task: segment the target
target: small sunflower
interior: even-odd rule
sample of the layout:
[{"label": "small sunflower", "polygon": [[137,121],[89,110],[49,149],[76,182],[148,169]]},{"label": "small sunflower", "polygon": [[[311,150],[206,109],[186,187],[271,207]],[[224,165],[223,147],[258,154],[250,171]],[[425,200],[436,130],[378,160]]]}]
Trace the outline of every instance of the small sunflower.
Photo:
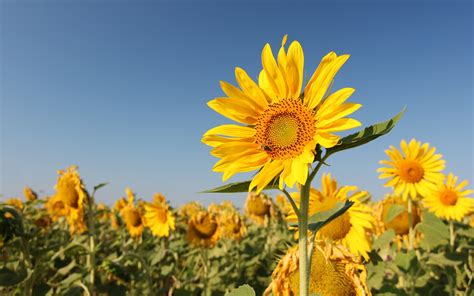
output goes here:
[{"label": "small sunflower", "polygon": [[[368,253],[371,249],[371,241],[369,232],[373,230],[374,218],[372,217],[370,207],[362,202],[368,197],[368,192],[364,191],[357,191],[357,186],[346,186],[338,187],[337,181],[331,178],[331,174],[324,174],[322,177],[322,191],[312,188],[311,187],[309,203],[309,217],[319,212],[330,210],[335,206],[337,202],[343,202],[350,200],[355,203],[346,212],[332,221],[317,232],[317,237],[321,239],[329,239],[341,244],[350,249],[350,251],[356,255],[361,255],[368,260]],[[297,218],[292,208],[286,219],[290,221],[297,221]],[[296,203],[299,207],[299,193],[294,193],[293,195]]]},{"label": "small sunflower", "polygon": [[247,230],[243,218],[237,210],[230,201],[223,201],[220,205],[212,204],[208,206],[208,211],[216,215],[218,221],[220,233],[220,237],[227,238],[235,240],[239,240],[243,238],[247,232]]},{"label": "small sunflower", "polygon": [[31,188],[27,187],[26,186],[23,190],[24,195],[27,201],[33,201],[37,199],[38,198],[37,193],[32,190]]},{"label": "small sunflower", "polygon": [[401,195],[405,201],[410,196],[412,200],[417,200],[420,196],[425,197],[429,196],[431,191],[435,189],[437,184],[443,181],[444,176],[441,172],[445,167],[445,162],[442,158],[442,154],[435,154],[436,148],[430,147],[428,143],[420,144],[422,143],[412,138],[408,145],[404,139],[400,144],[402,152],[392,146],[384,152],[389,156],[390,160],[383,160],[379,163],[388,167],[379,168],[377,171],[381,173],[379,179],[390,179],[385,185],[385,187],[393,187],[396,195]]},{"label": "small sunflower", "polygon": [[[400,196],[387,194],[383,200],[374,205],[375,229],[376,234],[379,235],[388,230],[393,229],[396,235],[395,240],[399,250],[404,245],[408,247],[409,245],[409,218],[407,202]],[[415,202],[412,207],[412,221],[414,229],[421,220],[421,210]],[[404,211],[391,220],[386,222],[388,215],[392,207],[401,205],[404,206]],[[421,234],[415,231],[415,238],[414,242],[415,246],[421,238]]]},{"label": "small sunflower", "polygon": [[140,237],[142,233],[144,228],[143,217],[139,207],[135,206],[134,202],[135,196],[131,190],[128,187],[126,190],[128,200],[127,204],[120,210],[121,217],[124,222],[131,237],[135,238]]},{"label": "small sunflower", "polygon": [[144,217],[145,226],[149,227],[153,235],[159,237],[168,237],[171,230],[175,230],[175,218],[167,203],[163,195],[159,194],[155,194],[154,198],[152,203],[145,203],[144,208],[145,212]]},{"label": "small sunflower", "polygon": [[178,212],[178,216],[186,221],[187,221],[193,216],[204,209],[204,208],[200,203],[196,201],[192,201],[185,204],[179,208]]},{"label": "small sunflower", "polygon": [[[364,266],[360,261],[359,257],[355,256],[349,252],[344,247],[327,244],[322,241],[318,241],[315,245],[311,265],[309,289],[310,294],[318,294],[322,296],[327,296],[342,295],[349,296],[370,295],[369,289],[366,283],[367,272]],[[299,295],[299,258],[298,245],[289,249],[285,255],[280,259],[272,274],[272,281],[265,293],[266,296],[272,291],[274,296],[286,296]]]},{"label": "small sunflower", "polygon": [[220,232],[219,227],[218,220],[215,214],[211,213],[207,211],[199,211],[192,216],[189,220],[188,223],[187,238],[190,243],[197,246],[208,247],[213,247],[218,241]]},{"label": "small sunflower", "polygon": [[10,198],[5,201],[5,204],[12,206],[18,209],[19,210],[23,210],[24,206],[22,200],[19,198]]},{"label": "small sunflower", "polygon": [[59,221],[58,220],[62,217],[66,217],[68,212],[68,210],[62,200],[57,196],[53,196],[48,198],[47,199],[45,205],[46,210],[48,214],[51,218],[53,222]]},{"label": "small sunflower", "polygon": [[423,201],[425,206],[438,217],[443,219],[461,221],[463,218],[474,210],[474,200],[468,196],[473,193],[473,190],[467,190],[463,189],[468,185],[467,179],[458,184],[458,177],[450,173],[447,177],[446,182],[438,185],[437,189],[433,191],[431,195],[427,196]]},{"label": "small sunflower", "polygon": [[348,59],[349,55],[338,56],[333,51],[325,56],[303,90],[304,56],[302,47],[298,41],[293,41],[286,52],[285,45],[288,38],[285,34],[276,60],[269,44],[265,45],[262,51],[262,63],[263,69],[260,73],[257,85],[242,68],[236,67],[235,74],[239,88],[225,82],[221,82],[221,87],[226,96],[217,98],[209,102],[208,106],[218,113],[242,125],[232,124],[221,125],[211,129],[204,134],[202,141],[213,148],[211,154],[220,159],[213,167],[214,172],[223,172],[223,182],[235,174],[259,170],[250,183],[249,192],[256,188],[257,193],[278,176],[280,189],[284,186],[293,187],[295,183],[305,184],[310,164],[314,161],[315,150],[317,143],[326,148],[334,147],[341,138],[334,132],[339,132],[360,126],[360,122],[347,117],[362,106],[358,104],[345,102],[355,90],[347,87],[330,94],[329,89],[337,72]]},{"label": "small sunflower", "polygon": [[245,213],[253,222],[260,226],[264,226],[268,225],[269,220],[276,215],[275,206],[269,196],[263,193],[258,194],[253,192],[249,192],[246,200],[244,205]]}]

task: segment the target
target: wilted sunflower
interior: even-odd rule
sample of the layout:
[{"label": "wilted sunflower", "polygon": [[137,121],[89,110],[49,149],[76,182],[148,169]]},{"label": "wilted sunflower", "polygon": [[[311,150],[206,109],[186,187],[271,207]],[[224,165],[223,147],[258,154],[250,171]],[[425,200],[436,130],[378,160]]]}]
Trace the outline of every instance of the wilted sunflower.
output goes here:
[{"label": "wilted sunflower", "polygon": [[285,34],[276,61],[268,42],[262,50],[262,63],[263,69],[260,73],[257,85],[242,68],[235,68],[235,76],[240,89],[226,82],[221,82],[221,87],[226,96],[217,98],[209,102],[208,106],[218,113],[243,125],[232,124],[222,125],[211,129],[204,134],[202,141],[213,148],[210,154],[221,159],[213,167],[214,172],[222,172],[224,181],[237,173],[259,170],[250,184],[249,191],[256,187],[258,193],[278,175],[281,189],[285,184],[291,188],[296,183],[305,185],[308,174],[309,165],[313,162],[315,150],[317,144],[327,148],[335,146],[341,138],[333,133],[351,129],[361,125],[356,119],[344,118],[359,109],[361,104],[344,103],[355,91],[351,88],[345,88],[330,94],[329,89],[337,72],[348,59],[349,55],[338,56],[332,51],[324,57],[303,91],[304,55],[299,41],[293,41],[286,52],[285,45],[288,38]]},{"label": "wilted sunflower", "polygon": [[10,198],[5,201],[5,204],[12,206],[18,209],[19,210],[23,210],[24,206],[22,200],[19,198]]},{"label": "wilted sunflower", "polygon": [[212,204],[208,206],[208,211],[216,216],[219,224],[220,237],[233,239],[234,240],[239,240],[244,237],[247,231],[243,218],[237,210],[230,201],[223,201],[220,205]]},{"label": "wilted sunflower", "polygon": [[380,164],[389,166],[380,168],[377,171],[381,173],[379,177],[381,179],[389,178],[390,179],[385,185],[385,187],[393,187],[395,195],[401,195],[405,201],[410,196],[412,200],[416,200],[421,196],[425,197],[429,196],[431,191],[436,188],[436,184],[443,182],[444,176],[441,172],[445,167],[445,162],[442,158],[442,154],[435,154],[436,148],[432,147],[430,148],[428,143],[421,144],[418,140],[412,139],[408,145],[404,139],[400,144],[402,152],[392,146],[384,152],[389,156],[390,160],[381,160]]},{"label": "wilted sunflower", "polygon": [[[408,247],[409,245],[409,217],[407,203],[401,196],[391,195],[389,194],[381,201],[374,205],[374,213],[376,229],[376,234],[379,235],[392,228],[396,234],[395,241],[399,250],[403,244]],[[421,220],[421,209],[415,204],[413,204],[412,211],[412,224],[414,228]],[[386,221],[389,213],[394,206],[403,206],[404,210],[390,221]],[[415,235],[414,245],[421,239],[421,234],[417,232]]]},{"label": "wilted sunflower", "polygon": [[276,215],[275,209],[275,205],[273,203],[271,198],[267,195],[263,193],[258,194],[253,192],[249,192],[246,200],[244,205],[245,213],[250,219],[258,225],[262,226],[267,225],[270,219]]},{"label": "wilted sunflower", "polygon": [[[367,191],[357,191],[357,186],[343,186],[338,188],[337,180],[331,178],[331,174],[323,174],[322,179],[322,191],[311,188],[309,200],[309,217],[319,212],[331,210],[339,201],[343,203],[347,200],[353,201],[354,205],[349,208],[346,212],[332,221],[317,232],[317,237],[323,239],[332,239],[336,244],[339,243],[350,249],[351,252],[356,255],[361,255],[368,260],[368,253],[371,249],[371,241],[369,232],[373,229],[374,218],[372,217],[370,207],[362,202],[369,197]],[[297,221],[297,217],[292,208],[286,219],[290,221]],[[296,203],[299,207],[299,193],[294,193],[293,195]]]},{"label": "wilted sunflower", "polygon": [[218,221],[216,215],[207,211],[199,211],[192,216],[189,220],[188,223],[187,238],[190,243],[197,246],[210,247],[214,246],[218,241],[220,232],[219,227]]},{"label": "wilted sunflower", "polygon": [[84,206],[87,201],[87,193],[77,170],[77,166],[70,166],[66,171],[62,170],[58,170],[59,177],[55,186],[56,190],[55,198],[61,200],[67,211],[66,217],[70,228],[70,232],[80,234],[87,229],[84,214]]},{"label": "wilted sunflower", "polygon": [[155,194],[154,198],[152,203],[145,203],[144,207],[145,211],[144,218],[145,226],[150,227],[151,231],[154,236],[163,237],[168,237],[171,230],[175,230],[175,218],[167,203],[163,195],[159,194]]},{"label": "wilted sunflower", "polygon": [[461,221],[463,218],[474,210],[474,199],[467,197],[474,192],[473,191],[464,189],[468,184],[467,179],[456,185],[459,178],[451,173],[447,176],[446,182],[438,184],[437,189],[433,191],[431,195],[427,196],[423,201],[425,206],[438,217],[448,220],[452,220]]},{"label": "wilted sunflower", "polygon": [[180,207],[178,211],[178,215],[179,217],[184,219],[187,221],[193,216],[204,209],[204,208],[200,203],[196,201],[192,201],[187,203]]},{"label": "wilted sunflower", "polygon": [[67,216],[68,211],[65,205],[61,199],[57,196],[54,196],[47,198],[45,205],[48,214],[54,222],[55,222],[61,218]]},{"label": "wilted sunflower", "polygon": [[131,237],[140,237],[144,229],[143,218],[142,214],[140,210],[134,203],[135,196],[132,191],[128,188],[126,188],[127,197],[128,199],[127,203],[120,211],[120,215],[124,222]]},{"label": "wilted sunflower", "polygon": [[31,201],[32,201],[36,200],[38,196],[37,195],[32,189],[28,187],[24,187],[23,192],[26,199],[26,200]]},{"label": "wilted sunflower", "polygon": [[[349,252],[343,246],[333,246],[322,241],[318,241],[315,245],[311,265],[311,270],[309,286],[309,293],[324,296],[328,296],[343,295],[347,296],[370,295],[366,280],[367,273],[365,268],[358,258]],[[299,258],[298,245],[289,249],[285,255],[281,258],[272,274],[272,282],[263,295],[269,295],[272,291],[274,296],[290,296],[299,295]]]}]

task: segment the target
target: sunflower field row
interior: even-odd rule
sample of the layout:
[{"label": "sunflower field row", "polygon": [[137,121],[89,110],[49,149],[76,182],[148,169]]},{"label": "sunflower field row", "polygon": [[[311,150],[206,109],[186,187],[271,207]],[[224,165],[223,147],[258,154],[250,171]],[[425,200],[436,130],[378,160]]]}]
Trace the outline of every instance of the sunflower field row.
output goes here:
[{"label": "sunflower field row", "polygon": [[[162,194],[156,193],[150,201],[137,197],[130,187],[111,207],[93,202],[103,183],[88,191],[75,166],[59,172],[55,195],[41,197],[28,187],[24,188],[24,198],[10,198],[2,202],[0,210],[0,244],[1,248],[0,291],[1,295],[224,295],[244,284],[250,285],[257,295],[299,295],[297,228],[293,226],[296,219],[292,200],[299,209],[299,193],[271,197],[263,193],[248,193],[242,212],[228,201],[206,207],[194,201],[174,210]],[[361,190],[355,186],[338,184],[335,175],[322,174],[320,186],[310,189],[309,215],[313,217],[327,212],[342,202],[351,201],[352,205],[347,211],[321,228],[311,247],[312,252],[310,292],[324,295],[473,295],[474,225],[472,191],[465,189],[468,181],[460,181],[451,173],[446,176],[442,173],[445,163],[441,156],[426,144],[413,140],[408,143],[401,141],[401,151],[392,146],[386,151],[389,159],[381,161],[380,178],[390,178],[386,186],[393,187],[393,178],[409,181],[381,199],[372,197],[369,192]]]}]

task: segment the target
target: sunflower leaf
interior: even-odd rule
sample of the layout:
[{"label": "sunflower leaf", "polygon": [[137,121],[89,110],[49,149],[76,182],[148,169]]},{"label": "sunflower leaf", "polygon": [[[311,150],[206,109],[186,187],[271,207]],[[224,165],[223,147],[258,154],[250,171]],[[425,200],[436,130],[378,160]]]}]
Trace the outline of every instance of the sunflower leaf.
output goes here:
[{"label": "sunflower leaf", "polygon": [[241,286],[240,286],[229,293],[226,293],[225,296],[255,296],[256,294],[253,288],[250,286],[246,284]]},{"label": "sunflower leaf", "polygon": [[327,149],[326,155],[328,155],[341,151],[357,147],[363,145],[384,135],[391,131],[396,124],[405,112],[406,108],[405,106],[397,115],[390,119],[386,121],[382,122],[366,127],[358,132],[346,136],[341,139],[339,144],[331,148]]},{"label": "sunflower leaf", "polygon": [[[348,200],[344,203],[338,201],[335,206],[331,209],[326,211],[319,212],[315,214],[308,218],[308,227],[311,231],[316,232],[324,226],[330,222],[346,212],[355,202]],[[298,222],[292,222],[288,224],[294,227],[298,227]]]},{"label": "sunflower leaf", "polygon": [[444,244],[448,244],[449,234],[449,229],[447,225],[440,219],[433,214],[424,210],[422,222],[416,225],[415,229],[420,232],[424,235],[423,239],[421,242],[421,247],[427,249],[431,249]]},{"label": "sunflower leaf", "polygon": [[[211,189],[200,192],[201,193],[233,193],[244,192],[248,192],[248,191],[251,181],[242,181],[244,182],[239,182],[231,183]],[[269,182],[271,183],[267,185],[264,190],[274,189],[278,189],[278,182]]]},{"label": "sunflower leaf", "polygon": [[392,205],[388,210],[386,217],[384,219],[384,223],[388,223],[390,222],[398,216],[406,210],[404,209],[406,209],[404,205]]}]

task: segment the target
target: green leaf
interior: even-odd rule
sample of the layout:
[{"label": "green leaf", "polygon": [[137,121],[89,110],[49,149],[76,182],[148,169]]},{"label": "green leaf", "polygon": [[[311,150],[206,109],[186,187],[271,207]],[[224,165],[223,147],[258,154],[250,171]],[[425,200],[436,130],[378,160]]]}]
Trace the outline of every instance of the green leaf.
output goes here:
[{"label": "green leaf", "polygon": [[390,222],[407,209],[406,208],[404,205],[399,205],[393,204],[389,209],[385,218],[384,219],[384,223],[388,223]]},{"label": "green leaf", "polygon": [[6,268],[2,268],[1,270],[0,268],[0,286],[11,286],[16,285],[21,282],[26,278],[27,274],[26,272],[20,273],[18,273],[10,269]]},{"label": "green leaf", "polygon": [[427,264],[436,265],[443,267],[448,266],[454,266],[458,265],[462,263],[462,260],[454,260],[447,257],[446,254],[442,253],[438,253],[436,254],[431,253],[429,258],[427,262]]},{"label": "green leaf", "polygon": [[449,236],[449,230],[448,226],[444,224],[442,220],[437,217],[433,214],[424,210],[422,222],[418,224],[415,228],[418,232],[419,231],[424,234],[424,237],[420,244],[422,248],[427,249],[431,249],[441,245],[444,245],[448,244]]},{"label": "green leaf", "polygon": [[246,284],[245,284],[230,292],[225,294],[225,296],[255,296],[256,294],[253,288]]},{"label": "green leaf", "polygon": [[[203,193],[233,193],[244,192],[248,192],[251,181],[244,181],[242,182],[238,182],[227,184],[222,186],[207,190],[200,192]],[[265,190],[274,189],[278,189],[278,182],[271,182],[270,184],[266,186]]]},{"label": "green leaf", "polygon": [[403,115],[406,109],[406,107],[395,116],[389,120],[366,127],[358,132],[347,136],[342,138],[339,144],[331,148],[327,149],[327,155],[333,154],[333,153],[357,147],[365,144],[378,138],[379,137],[384,135],[391,131],[395,125]]},{"label": "green leaf", "polygon": [[107,183],[109,182],[104,182],[106,183],[101,183],[95,186],[94,186],[93,190],[94,192],[103,187],[109,184]]},{"label": "green leaf", "polygon": [[394,239],[396,234],[395,233],[393,229],[389,229],[389,230],[384,232],[381,236],[376,239],[373,244],[373,249],[377,250],[380,249],[381,249],[390,243]]},{"label": "green leaf", "polygon": [[394,261],[397,266],[402,270],[405,272],[407,272],[411,269],[415,267],[417,261],[416,254],[414,250],[411,250],[406,253],[402,252],[397,253],[397,254]]},{"label": "green leaf", "polygon": [[[335,206],[331,209],[326,211],[319,212],[311,216],[308,220],[308,227],[311,231],[316,232],[324,226],[330,222],[346,212],[354,203],[354,202],[347,199],[345,203],[337,202]],[[292,222],[288,224],[291,226],[298,227],[298,222]]]}]

